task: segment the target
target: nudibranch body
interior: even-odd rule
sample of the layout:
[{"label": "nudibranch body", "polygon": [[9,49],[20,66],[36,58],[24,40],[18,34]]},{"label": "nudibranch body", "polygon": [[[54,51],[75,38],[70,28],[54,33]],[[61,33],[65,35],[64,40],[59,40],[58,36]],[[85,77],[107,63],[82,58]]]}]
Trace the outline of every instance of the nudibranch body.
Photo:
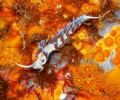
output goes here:
[{"label": "nudibranch body", "polygon": [[87,20],[93,19],[97,19],[100,17],[95,17],[84,15],[81,16],[74,20],[65,27],[63,28],[59,31],[58,32],[56,36],[57,37],[53,37],[48,41],[44,41],[44,40],[38,43],[39,52],[38,55],[37,60],[32,64],[27,66],[19,64],[16,64],[19,66],[25,68],[29,68],[38,69],[42,71],[44,69],[43,65],[45,65],[47,61],[49,56],[52,52],[57,50],[65,45],[70,38],[70,37],[74,32],[75,34],[75,32],[81,25],[81,24]]}]

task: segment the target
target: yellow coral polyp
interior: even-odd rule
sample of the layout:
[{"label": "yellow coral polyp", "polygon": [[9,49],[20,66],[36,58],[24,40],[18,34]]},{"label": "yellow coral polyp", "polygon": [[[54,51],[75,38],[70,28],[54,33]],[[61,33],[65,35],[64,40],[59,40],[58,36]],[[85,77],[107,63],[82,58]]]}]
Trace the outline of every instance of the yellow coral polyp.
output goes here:
[{"label": "yellow coral polyp", "polygon": [[112,30],[110,33],[111,36],[115,36],[117,34],[116,30]]},{"label": "yellow coral polyp", "polygon": [[104,57],[108,57],[110,55],[110,51],[106,49],[105,49],[101,52],[103,53]]},{"label": "yellow coral polyp", "polygon": [[[115,51],[119,51],[119,49],[116,50],[115,48],[117,48],[119,45],[119,38],[120,34],[118,30],[119,30],[120,26],[119,25],[117,26],[113,26],[111,30],[109,31],[111,32],[109,32],[101,39],[96,43],[95,48],[96,46],[102,48],[102,50],[98,51],[102,54],[97,53],[99,54],[96,53],[97,56],[93,57],[95,58],[95,60],[99,61],[103,61],[101,62],[105,61],[110,54],[111,52],[109,51],[115,50]],[[114,57],[113,59],[113,63],[115,64],[119,64],[119,62],[118,58]],[[104,56],[104,60],[103,58]]]},{"label": "yellow coral polyp", "polygon": [[115,37],[115,41],[116,45],[120,45],[120,34]]},{"label": "yellow coral polyp", "polygon": [[83,27],[75,34],[76,35],[72,38],[76,41],[73,41],[73,46],[79,51],[86,54],[88,49],[89,49],[90,46],[86,43],[89,41],[88,31]]},{"label": "yellow coral polyp", "polygon": [[106,46],[108,46],[108,47],[113,45],[113,39],[110,37],[106,37],[104,40]]},{"label": "yellow coral polyp", "polygon": [[87,32],[81,31],[83,32],[78,32],[77,35],[78,33],[78,38],[81,40],[88,40],[88,37]]},{"label": "yellow coral polyp", "polygon": [[95,60],[99,62],[103,62],[104,60],[104,55],[101,53],[97,53],[94,57]]}]

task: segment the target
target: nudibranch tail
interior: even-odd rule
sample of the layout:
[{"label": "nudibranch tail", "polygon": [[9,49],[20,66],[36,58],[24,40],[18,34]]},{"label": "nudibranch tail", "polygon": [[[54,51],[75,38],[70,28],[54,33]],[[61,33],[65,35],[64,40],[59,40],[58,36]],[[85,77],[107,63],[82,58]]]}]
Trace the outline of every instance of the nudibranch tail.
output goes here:
[{"label": "nudibranch tail", "polygon": [[16,63],[17,66],[24,68],[32,68],[32,64],[30,65],[24,65]]},{"label": "nudibranch tail", "polygon": [[33,64],[29,65],[24,65],[16,63],[16,65],[18,65],[20,67],[24,68],[28,68],[39,69],[41,72],[44,68],[39,62],[39,60],[36,60]]}]

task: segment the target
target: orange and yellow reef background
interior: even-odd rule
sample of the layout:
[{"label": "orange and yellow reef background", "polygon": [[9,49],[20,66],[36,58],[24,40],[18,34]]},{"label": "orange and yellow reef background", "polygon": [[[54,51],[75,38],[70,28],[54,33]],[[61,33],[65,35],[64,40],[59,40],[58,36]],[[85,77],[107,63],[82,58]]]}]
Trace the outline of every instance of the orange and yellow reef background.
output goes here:
[{"label": "orange and yellow reef background", "polygon": [[[0,100],[120,100],[120,0],[0,0]],[[56,36],[57,32],[64,27],[70,22],[83,14],[94,16],[102,16],[97,20],[90,20],[85,22],[81,26],[72,36],[70,40],[70,44],[66,45],[62,48],[56,53],[52,54],[45,66],[44,70],[41,72],[38,70],[21,68],[15,64],[18,63],[25,65],[28,65],[34,62],[38,53],[38,48],[37,44],[42,40],[50,39],[52,35]]]}]

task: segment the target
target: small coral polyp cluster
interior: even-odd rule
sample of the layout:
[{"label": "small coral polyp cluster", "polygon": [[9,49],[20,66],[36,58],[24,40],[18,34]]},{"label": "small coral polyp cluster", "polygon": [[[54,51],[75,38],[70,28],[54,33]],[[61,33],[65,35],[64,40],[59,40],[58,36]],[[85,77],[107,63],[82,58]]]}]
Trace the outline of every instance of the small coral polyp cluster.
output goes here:
[{"label": "small coral polyp cluster", "polygon": [[[0,99],[3,100],[99,100],[120,100],[120,36],[120,0],[0,0]],[[100,18],[96,20],[88,20],[81,24],[81,25],[72,35],[69,39],[68,43],[61,48],[56,51],[51,53],[46,64],[44,65],[44,69],[41,73],[39,70],[22,68],[15,64],[18,63],[25,65],[29,65],[33,63],[37,58],[39,53],[38,42],[43,41],[41,40],[49,41],[52,37],[56,37],[59,30],[64,29],[64,27],[82,15],[87,15],[92,16]]]},{"label": "small coral polyp cluster", "polygon": [[105,79],[104,72],[99,66],[92,64],[82,64],[82,65],[74,67],[75,66],[68,66],[70,67],[69,69],[72,74],[73,80],[73,81],[75,85],[79,90],[81,92],[90,93],[92,95],[96,95],[101,94],[104,90],[105,86],[104,88],[105,83]]}]

